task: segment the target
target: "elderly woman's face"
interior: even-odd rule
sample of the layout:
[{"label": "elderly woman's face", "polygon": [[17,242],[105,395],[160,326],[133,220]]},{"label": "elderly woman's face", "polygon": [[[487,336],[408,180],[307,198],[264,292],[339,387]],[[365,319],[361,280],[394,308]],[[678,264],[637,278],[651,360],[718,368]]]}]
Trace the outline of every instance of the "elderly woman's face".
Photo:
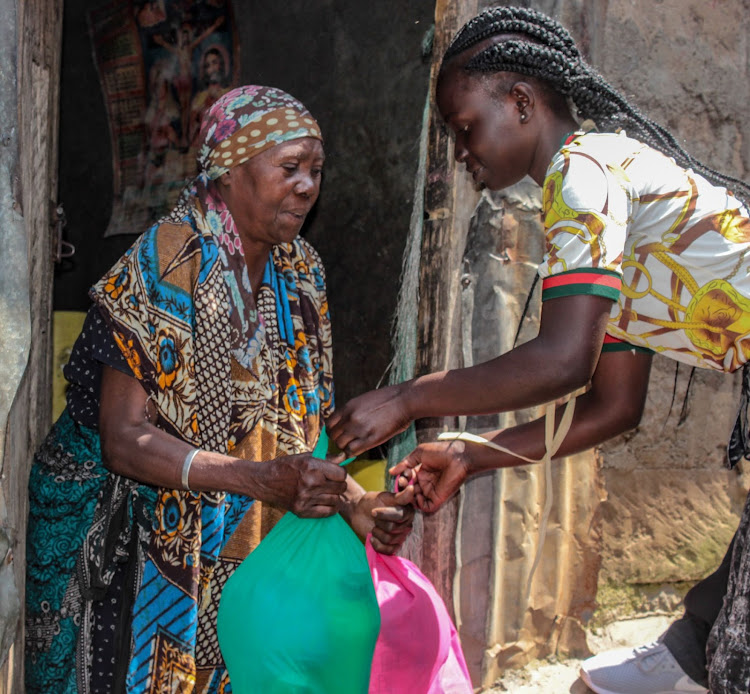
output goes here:
[{"label": "elderly woman's face", "polygon": [[291,242],[296,238],[308,213],[318,198],[324,159],[323,145],[318,139],[307,137],[279,144],[254,157],[244,164],[235,167],[221,177],[219,189],[235,221],[239,234],[248,250],[248,243],[275,244]]}]

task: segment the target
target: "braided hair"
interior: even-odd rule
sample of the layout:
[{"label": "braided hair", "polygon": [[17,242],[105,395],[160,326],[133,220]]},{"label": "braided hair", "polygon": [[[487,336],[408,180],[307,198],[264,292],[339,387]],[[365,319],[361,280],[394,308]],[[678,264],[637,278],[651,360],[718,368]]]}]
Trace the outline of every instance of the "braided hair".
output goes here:
[{"label": "braided hair", "polygon": [[585,62],[570,33],[558,22],[543,13],[527,8],[502,6],[488,9],[466,23],[454,38],[443,57],[441,73],[445,71],[452,60],[472,47],[493,36],[504,35],[508,37],[480,51],[469,59],[462,69],[469,73],[487,73],[508,72],[522,74],[539,80],[541,85],[573,101],[579,118],[593,120],[601,131],[614,132],[623,128],[640,140],[670,157],[685,168],[691,168],[713,183],[730,188],[746,205],[750,205],[750,186],[740,179],[723,174],[702,163],[681,147],[670,131],[645,116]]}]

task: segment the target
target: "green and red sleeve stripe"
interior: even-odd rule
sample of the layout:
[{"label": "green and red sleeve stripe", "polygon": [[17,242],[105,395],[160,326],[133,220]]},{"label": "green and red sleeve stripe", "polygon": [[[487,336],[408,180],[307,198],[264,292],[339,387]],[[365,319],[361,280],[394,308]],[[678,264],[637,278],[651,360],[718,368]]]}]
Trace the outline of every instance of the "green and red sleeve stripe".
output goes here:
[{"label": "green and red sleeve stripe", "polygon": [[647,348],[631,344],[622,340],[606,334],[604,340],[602,348],[602,353],[611,352],[626,351],[633,350],[637,352],[648,353],[653,353],[653,351]]},{"label": "green and red sleeve stripe", "polygon": [[561,273],[543,279],[542,301],[560,297],[578,295],[590,295],[601,296],[616,301],[619,297],[621,286],[621,276],[616,272],[604,269],[585,268]]}]

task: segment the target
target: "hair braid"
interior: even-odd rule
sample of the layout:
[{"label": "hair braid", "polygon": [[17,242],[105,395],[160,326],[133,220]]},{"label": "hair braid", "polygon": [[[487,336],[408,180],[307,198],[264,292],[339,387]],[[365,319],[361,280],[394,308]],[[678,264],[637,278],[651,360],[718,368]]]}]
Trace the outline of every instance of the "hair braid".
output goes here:
[{"label": "hair braid", "polygon": [[646,144],[675,159],[681,166],[693,169],[714,183],[731,189],[745,204],[750,205],[750,185],[741,179],[726,175],[703,164],[684,149],[669,130],[646,117],[584,60],[571,35],[561,24],[543,13],[527,8],[501,6],[488,9],[465,24],[452,41],[443,58],[443,68],[455,57],[492,36],[507,34],[512,37],[489,46],[471,58],[463,68],[468,72],[515,72],[542,80],[555,91],[572,100],[580,118],[593,120],[601,131],[614,131],[622,127]]}]

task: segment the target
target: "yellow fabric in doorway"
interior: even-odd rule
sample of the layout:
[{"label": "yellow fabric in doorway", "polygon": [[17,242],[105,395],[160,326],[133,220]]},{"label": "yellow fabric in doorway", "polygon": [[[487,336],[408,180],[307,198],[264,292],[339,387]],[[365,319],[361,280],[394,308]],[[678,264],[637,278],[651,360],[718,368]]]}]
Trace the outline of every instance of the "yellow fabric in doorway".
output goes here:
[{"label": "yellow fabric in doorway", "polygon": [[348,465],[347,469],[350,475],[367,491],[381,491],[386,489],[386,465],[387,461],[382,459],[369,460],[365,459],[357,459]]},{"label": "yellow fabric in doorway", "polygon": [[53,366],[52,389],[52,421],[56,421],[65,407],[66,403],[65,395],[67,386],[67,382],[64,377],[62,369],[67,363],[73,346],[81,331],[86,313],[81,311],[54,311],[53,316]]}]

